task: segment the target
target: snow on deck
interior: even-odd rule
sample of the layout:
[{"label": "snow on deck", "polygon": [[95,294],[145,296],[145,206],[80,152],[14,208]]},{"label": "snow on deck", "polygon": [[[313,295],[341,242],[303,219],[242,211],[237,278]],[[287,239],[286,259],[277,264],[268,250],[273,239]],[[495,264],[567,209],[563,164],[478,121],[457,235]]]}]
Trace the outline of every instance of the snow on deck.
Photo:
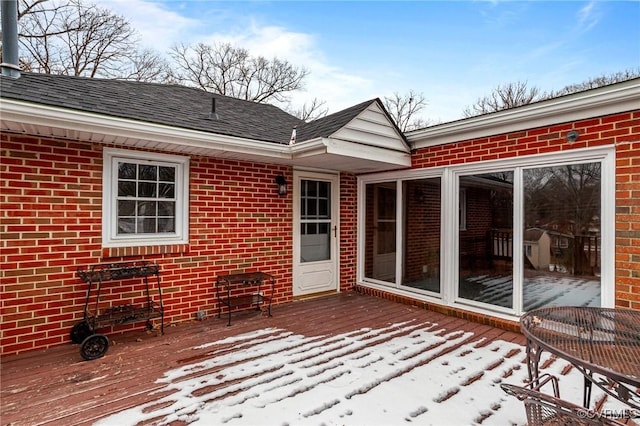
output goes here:
[{"label": "snow on deck", "polygon": [[[471,331],[447,332],[436,323],[413,321],[406,321],[377,329],[365,328],[331,336],[307,336],[290,332],[282,328],[267,328],[203,344],[191,349],[207,349],[207,356],[168,371],[156,382],[163,386],[147,402],[104,418],[96,425],[134,425],[140,423],[167,424],[175,422],[197,425],[394,425],[402,424],[437,425],[506,425],[527,423],[523,403],[505,394],[498,385],[502,382],[522,384],[527,377],[524,346],[509,342],[475,337]],[[567,362],[550,359],[545,352],[541,361],[552,361],[541,370],[560,376],[561,396],[576,403],[581,403],[583,379],[579,372],[567,369]],[[593,400],[603,397],[599,390],[593,389]]]}]

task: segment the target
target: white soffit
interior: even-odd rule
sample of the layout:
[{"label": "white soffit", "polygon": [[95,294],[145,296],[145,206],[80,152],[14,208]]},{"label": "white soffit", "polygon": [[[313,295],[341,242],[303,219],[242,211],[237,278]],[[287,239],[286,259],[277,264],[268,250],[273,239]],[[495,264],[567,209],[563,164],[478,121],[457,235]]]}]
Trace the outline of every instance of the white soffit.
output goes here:
[{"label": "white soffit", "polygon": [[640,109],[640,78],[620,83],[539,102],[521,107],[447,123],[409,132],[406,136],[411,145],[415,149],[514,132],[557,124],[564,123]]},{"label": "white soffit", "polygon": [[337,140],[330,138],[319,138],[314,140],[299,143],[292,146],[292,156],[295,164],[308,166],[320,164],[324,167],[356,173],[366,173],[379,171],[403,169],[411,166],[411,158],[410,153],[391,150],[385,148],[365,145],[349,141]]}]

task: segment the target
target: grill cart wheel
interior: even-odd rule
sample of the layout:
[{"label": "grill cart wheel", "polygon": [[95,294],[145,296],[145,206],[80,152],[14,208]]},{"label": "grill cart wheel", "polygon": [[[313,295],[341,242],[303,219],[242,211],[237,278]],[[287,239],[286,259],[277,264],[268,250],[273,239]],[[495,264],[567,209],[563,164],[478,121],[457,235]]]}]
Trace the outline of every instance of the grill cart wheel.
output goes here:
[{"label": "grill cart wheel", "polygon": [[93,334],[83,340],[80,351],[82,357],[86,360],[93,360],[101,357],[107,352],[109,344],[109,340],[105,335],[101,334]]},{"label": "grill cart wheel", "polygon": [[72,328],[70,335],[71,339],[73,343],[80,344],[88,337],[93,334],[93,331],[86,320],[76,323]]}]

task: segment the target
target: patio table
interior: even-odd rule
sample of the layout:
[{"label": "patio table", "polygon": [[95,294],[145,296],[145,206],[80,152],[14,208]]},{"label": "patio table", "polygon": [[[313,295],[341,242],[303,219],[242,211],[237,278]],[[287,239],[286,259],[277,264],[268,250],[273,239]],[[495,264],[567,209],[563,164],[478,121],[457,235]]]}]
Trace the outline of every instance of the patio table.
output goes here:
[{"label": "patio table", "polygon": [[530,381],[535,383],[539,376],[539,365],[541,353],[545,350],[567,360],[584,375],[583,406],[589,408],[593,383],[609,395],[622,401],[634,409],[640,409],[640,311],[621,309],[582,307],[548,307],[531,311],[521,317],[520,325],[527,342],[526,349],[528,371]]}]

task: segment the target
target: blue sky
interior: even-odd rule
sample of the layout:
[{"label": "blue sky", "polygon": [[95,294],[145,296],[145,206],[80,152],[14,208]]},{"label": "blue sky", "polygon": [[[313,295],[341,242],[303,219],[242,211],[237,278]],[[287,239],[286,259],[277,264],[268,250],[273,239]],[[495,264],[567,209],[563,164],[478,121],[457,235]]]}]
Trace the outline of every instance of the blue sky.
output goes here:
[{"label": "blue sky", "polygon": [[249,49],[253,54],[285,59],[310,71],[305,90],[294,95],[291,101],[298,106],[314,97],[325,101],[331,113],[366,100],[414,90],[424,94],[428,104],[421,117],[434,123],[461,119],[464,108],[474,103],[477,98],[488,94],[498,85],[522,80],[543,90],[557,89],[597,76],[640,67],[640,1],[533,1],[392,1],[324,1],[320,2],[298,1],[175,1],[99,0],[100,5],[126,17],[141,34],[141,43],[164,53],[175,43],[226,42]]}]

